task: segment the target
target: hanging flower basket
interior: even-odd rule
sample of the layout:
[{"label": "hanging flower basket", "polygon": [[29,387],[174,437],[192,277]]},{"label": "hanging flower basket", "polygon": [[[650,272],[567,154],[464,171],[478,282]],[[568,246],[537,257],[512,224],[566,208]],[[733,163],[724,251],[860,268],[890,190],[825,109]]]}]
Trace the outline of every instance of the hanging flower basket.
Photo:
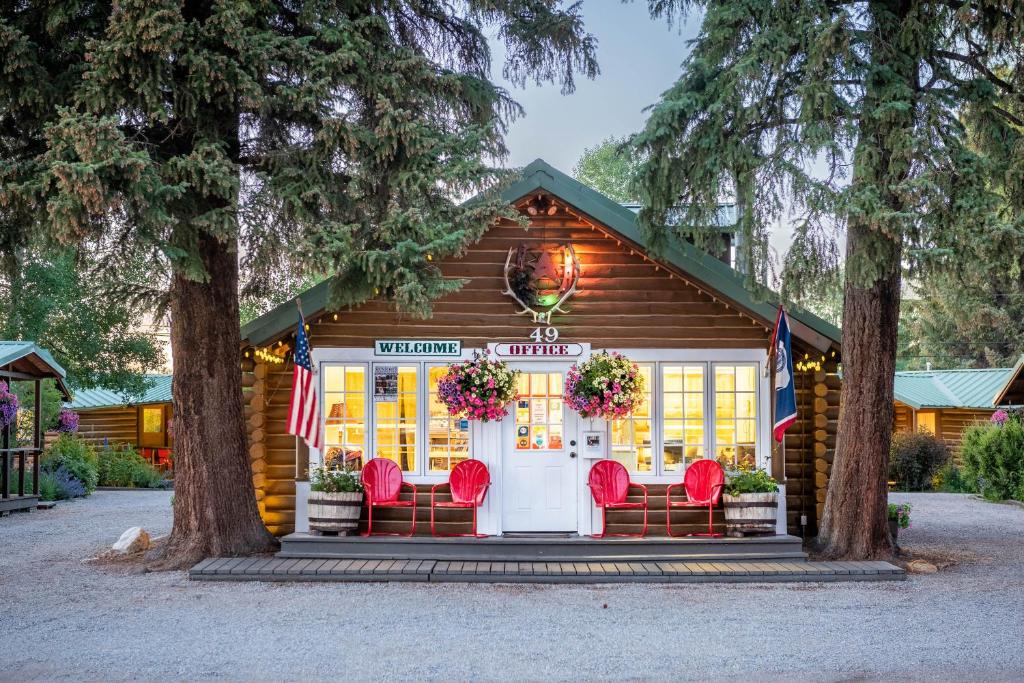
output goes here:
[{"label": "hanging flower basket", "polygon": [[518,371],[511,370],[503,361],[490,359],[486,354],[475,354],[473,359],[449,365],[447,372],[438,383],[438,399],[445,405],[452,416],[463,419],[486,421],[499,420],[507,415],[507,405],[516,399]]},{"label": "hanging flower basket", "polygon": [[636,364],[618,353],[601,352],[582,363],[574,365],[567,374],[564,396],[566,404],[585,418],[600,418],[613,421],[628,416],[643,403],[643,378]]},{"label": "hanging flower basket", "polygon": [[4,429],[14,424],[19,406],[18,398],[14,393],[9,390],[9,386],[5,381],[0,381],[0,429]]},{"label": "hanging flower basket", "polygon": [[71,434],[77,432],[79,425],[79,417],[77,413],[67,408],[61,410],[57,418],[56,431]]}]

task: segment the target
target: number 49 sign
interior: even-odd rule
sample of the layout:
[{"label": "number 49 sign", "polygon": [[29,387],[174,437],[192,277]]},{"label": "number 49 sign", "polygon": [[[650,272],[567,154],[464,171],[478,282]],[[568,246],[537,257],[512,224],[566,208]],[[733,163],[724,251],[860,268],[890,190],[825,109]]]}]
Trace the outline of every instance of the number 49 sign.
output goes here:
[{"label": "number 49 sign", "polygon": [[539,327],[534,329],[529,336],[537,343],[552,343],[558,340],[559,334],[557,328],[550,326],[543,328]]}]

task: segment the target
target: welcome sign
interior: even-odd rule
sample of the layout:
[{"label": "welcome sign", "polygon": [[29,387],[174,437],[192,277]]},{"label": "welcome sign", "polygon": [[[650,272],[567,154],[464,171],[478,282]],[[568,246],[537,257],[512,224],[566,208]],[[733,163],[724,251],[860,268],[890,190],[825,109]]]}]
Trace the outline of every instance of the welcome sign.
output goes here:
[{"label": "welcome sign", "polygon": [[461,341],[457,340],[376,340],[375,345],[375,355],[380,356],[460,356],[462,351],[461,346]]}]

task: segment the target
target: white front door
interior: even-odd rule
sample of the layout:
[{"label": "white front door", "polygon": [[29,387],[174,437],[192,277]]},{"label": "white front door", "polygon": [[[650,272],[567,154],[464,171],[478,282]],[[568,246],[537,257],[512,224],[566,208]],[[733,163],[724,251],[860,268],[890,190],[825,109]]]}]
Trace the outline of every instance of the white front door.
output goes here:
[{"label": "white front door", "polygon": [[573,532],[577,530],[577,415],[564,408],[562,398],[565,376],[570,363],[531,362],[512,365],[521,372],[519,383],[519,396],[510,415],[502,421],[502,527],[504,531],[516,532],[547,531]]}]

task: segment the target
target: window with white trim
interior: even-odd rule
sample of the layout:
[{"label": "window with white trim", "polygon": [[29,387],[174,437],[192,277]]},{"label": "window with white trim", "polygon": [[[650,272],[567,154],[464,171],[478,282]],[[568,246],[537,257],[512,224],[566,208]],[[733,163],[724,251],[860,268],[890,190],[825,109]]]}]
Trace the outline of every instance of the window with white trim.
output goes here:
[{"label": "window with white trim", "polygon": [[653,417],[656,413],[653,401],[654,393],[654,363],[637,363],[644,385],[644,401],[629,417],[611,422],[611,458],[621,463],[632,473],[641,473],[654,474],[657,464],[653,458],[654,444]]},{"label": "window with white trim", "polygon": [[714,381],[714,431],[715,443],[714,456],[725,469],[734,469],[742,465],[756,468],[757,398],[757,366],[753,364],[717,364],[713,365]]},{"label": "window with white trim", "polygon": [[663,363],[661,367],[663,418],[663,472],[683,472],[688,463],[705,457],[707,450],[705,415],[705,383],[706,369],[704,364],[685,364]]},{"label": "window with white trim", "polygon": [[367,429],[366,419],[367,369],[365,365],[357,364],[346,365],[332,364],[324,367],[324,461],[326,465],[360,469],[365,460]]},{"label": "window with white trim", "polygon": [[470,441],[469,420],[459,419],[451,416],[446,406],[438,399],[437,394],[439,380],[447,373],[447,365],[428,365],[427,370],[427,405],[428,409],[426,446],[428,463],[427,467],[430,472],[447,472],[460,462],[470,457]]},{"label": "window with white trim", "polygon": [[402,364],[397,366],[397,395],[393,401],[378,401],[375,396],[374,410],[375,457],[386,458],[395,462],[405,474],[418,472],[417,460],[418,402],[419,384],[418,386],[419,364]]}]

